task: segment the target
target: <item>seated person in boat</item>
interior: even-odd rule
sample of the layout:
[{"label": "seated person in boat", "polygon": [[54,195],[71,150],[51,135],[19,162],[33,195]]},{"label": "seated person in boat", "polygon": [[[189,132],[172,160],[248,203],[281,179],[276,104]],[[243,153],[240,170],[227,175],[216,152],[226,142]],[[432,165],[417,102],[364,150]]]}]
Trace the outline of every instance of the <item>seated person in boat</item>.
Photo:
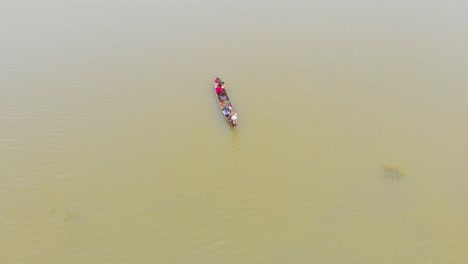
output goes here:
[{"label": "seated person in boat", "polygon": [[218,83],[218,84],[215,89],[216,89],[216,93],[219,94],[225,93],[225,90],[224,81],[221,86],[221,83]]},{"label": "seated person in boat", "polygon": [[221,102],[223,102],[227,100],[227,97],[225,93],[223,94],[225,95],[220,95],[219,98]]},{"label": "seated person in boat", "polygon": [[227,101],[227,95],[225,90],[220,90],[222,91],[218,94],[219,98],[220,101],[223,102]]},{"label": "seated person in boat", "polygon": [[226,106],[224,106],[223,111],[223,113],[226,117],[230,115],[230,109]]},{"label": "seated person in boat", "polygon": [[237,123],[237,113],[233,113],[233,114],[230,119],[231,119],[231,122],[235,127]]},{"label": "seated person in boat", "polygon": [[222,93],[223,89],[222,90],[221,86],[217,86],[215,89],[217,94],[220,95]]}]

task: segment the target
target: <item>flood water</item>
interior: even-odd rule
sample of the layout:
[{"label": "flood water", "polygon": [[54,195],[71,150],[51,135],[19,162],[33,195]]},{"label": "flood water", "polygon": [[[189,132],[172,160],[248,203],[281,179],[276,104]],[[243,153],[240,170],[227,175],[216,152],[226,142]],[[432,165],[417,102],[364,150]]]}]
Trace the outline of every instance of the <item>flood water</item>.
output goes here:
[{"label": "flood water", "polygon": [[[466,1],[342,1],[242,1],[142,1],[4,1],[0,7],[0,218],[0,263],[437,263],[468,263],[468,5]],[[231,129],[220,112],[211,86],[215,74],[225,81],[228,94],[239,115],[237,130]]]}]

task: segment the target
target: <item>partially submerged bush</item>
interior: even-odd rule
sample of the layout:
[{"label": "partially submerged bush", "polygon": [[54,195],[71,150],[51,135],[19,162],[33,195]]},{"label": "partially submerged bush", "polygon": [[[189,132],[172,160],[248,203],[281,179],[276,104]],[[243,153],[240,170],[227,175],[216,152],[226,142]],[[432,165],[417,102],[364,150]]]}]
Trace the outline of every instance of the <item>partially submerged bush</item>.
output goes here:
[{"label": "partially submerged bush", "polygon": [[394,178],[398,178],[404,176],[404,174],[402,168],[397,165],[391,165],[387,164],[383,166],[384,174],[385,177]]}]

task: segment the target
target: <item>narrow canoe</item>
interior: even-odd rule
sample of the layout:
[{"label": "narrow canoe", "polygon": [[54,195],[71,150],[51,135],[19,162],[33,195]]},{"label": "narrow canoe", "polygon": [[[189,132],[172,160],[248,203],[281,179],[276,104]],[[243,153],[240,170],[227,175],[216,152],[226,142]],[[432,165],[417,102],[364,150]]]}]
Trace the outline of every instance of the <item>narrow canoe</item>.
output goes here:
[{"label": "narrow canoe", "polygon": [[[227,93],[224,83],[217,76],[214,81],[214,88],[216,97],[221,111],[227,122],[234,128],[236,128],[238,122],[237,117],[237,113],[235,109],[232,105]],[[224,89],[223,88],[220,94],[216,93],[216,88],[222,85]]]}]

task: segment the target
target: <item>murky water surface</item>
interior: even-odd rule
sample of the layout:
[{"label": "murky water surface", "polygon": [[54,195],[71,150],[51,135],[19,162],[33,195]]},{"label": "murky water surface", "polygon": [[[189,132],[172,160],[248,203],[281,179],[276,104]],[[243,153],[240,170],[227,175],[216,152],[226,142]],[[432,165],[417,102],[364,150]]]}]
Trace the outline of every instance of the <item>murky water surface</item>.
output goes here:
[{"label": "murky water surface", "polygon": [[[0,210],[0,261],[9,263],[468,263],[468,137],[468,25],[466,1],[298,1],[46,1],[4,1],[0,10]],[[216,74],[227,83],[228,93],[239,114],[239,127],[234,131],[228,126],[217,107],[211,83]]]}]

